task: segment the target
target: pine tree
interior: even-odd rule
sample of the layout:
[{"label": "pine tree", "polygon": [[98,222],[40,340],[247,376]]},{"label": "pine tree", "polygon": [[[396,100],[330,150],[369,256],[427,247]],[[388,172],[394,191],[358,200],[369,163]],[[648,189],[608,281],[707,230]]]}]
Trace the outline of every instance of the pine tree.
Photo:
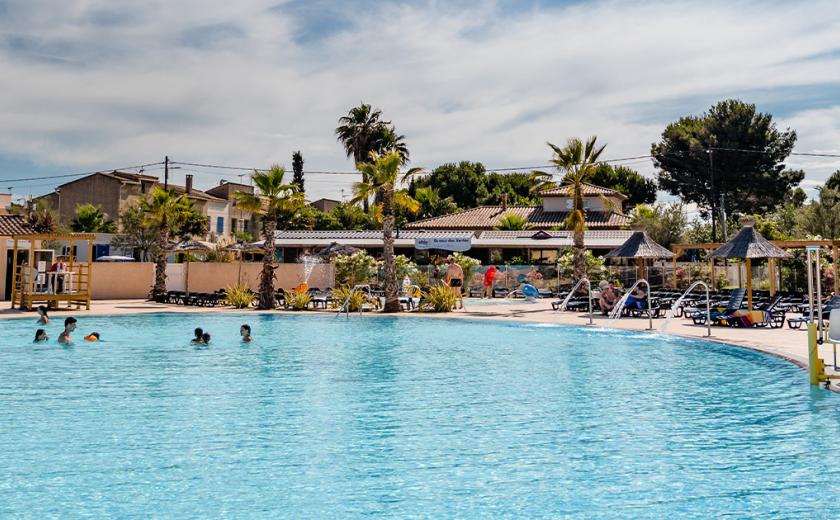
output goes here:
[{"label": "pine tree", "polygon": [[304,185],[304,170],[303,172],[304,161],[302,155],[300,151],[295,151],[292,158],[293,174],[293,184],[297,185],[298,189],[298,192],[303,193],[305,192]]}]

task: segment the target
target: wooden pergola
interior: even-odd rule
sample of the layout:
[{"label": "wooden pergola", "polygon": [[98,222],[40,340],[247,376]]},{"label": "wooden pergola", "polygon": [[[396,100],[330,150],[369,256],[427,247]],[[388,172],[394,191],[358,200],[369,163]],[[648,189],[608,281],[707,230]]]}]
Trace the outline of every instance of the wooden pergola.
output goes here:
[{"label": "wooden pergola", "polygon": [[[833,272],[834,276],[833,289],[834,294],[840,294],[840,278],[837,277],[840,270],[840,240],[770,240],[769,242],[778,247],[785,250],[792,249],[803,249],[809,246],[817,246],[821,248],[831,249],[833,262]],[[683,243],[672,245],[672,251],[677,254],[672,261],[676,272],[677,257],[681,256],[686,250],[702,250],[707,251],[714,250],[720,247],[723,243]],[[774,294],[778,291],[775,275],[778,263],[775,258],[768,258],[768,271],[774,274],[769,277],[770,295]],[[714,280],[714,259],[709,259],[712,280]],[[677,280],[675,275],[672,283],[676,287]],[[745,276],[752,276],[749,272]]]},{"label": "wooden pergola", "polygon": [[[11,307],[17,306],[21,309],[32,310],[35,305],[45,305],[51,308],[58,308],[60,302],[67,302],[67,307],[85,308],[90,310],[94,233],[48,233],[46,234],[26,234],[13,236],[13,273]],[[70,243],[67,265],[67,269],[62,271],[39,270],[38,266],[27,263],[18,266],[18,251],[27,247],[20,248],[20,242],[28,242],[29,261],[35,258],[35,244],[45,241],[66,241]],[[87,262],[77,262],[74,249],[74,242],[85,241],[87,246]]]}]

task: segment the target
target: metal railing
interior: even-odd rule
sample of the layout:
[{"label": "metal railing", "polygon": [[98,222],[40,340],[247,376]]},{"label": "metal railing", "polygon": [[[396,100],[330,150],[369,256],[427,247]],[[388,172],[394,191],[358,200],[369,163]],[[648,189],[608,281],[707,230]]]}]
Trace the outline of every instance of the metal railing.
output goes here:
[{"label": "metal railing", "polygon": [[625,305],[627,301],[634,291],[640,284],[644,284],[647,288],[647,291],[645,299],[647,303],[647,311],[649,322],[649,326],[647,330],[653,330],[652,321],[652,311],[651,292],[649,283],[644,279],[638,279],[632,286],[621,298],[613,308],[609,316],[610,321],[620,318]]}]

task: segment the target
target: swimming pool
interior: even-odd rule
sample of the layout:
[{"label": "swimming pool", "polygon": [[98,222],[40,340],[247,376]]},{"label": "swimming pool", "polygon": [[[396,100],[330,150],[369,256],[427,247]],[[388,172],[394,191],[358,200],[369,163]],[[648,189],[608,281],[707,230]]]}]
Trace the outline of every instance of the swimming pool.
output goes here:
[{"label": "swimming pool", "polygon": [[[60,326],[50,326],[51,344],[33,346],[34,320],[0,320],[0,516],[49,517],[354,517],[358,516],[652,518],[728,515],[800,518],[829,516],[840,496],[840,396],[809,387],[803,370],[770,356],[718,344],[607,330],[480,321],[402,318],[216,314],[81,317],[77,337],[97,329],[105,342],[62,348],[53,343]],[[204,326],[215,338],[207,349],[188,345],[194,326]],[[251,323],[256,341],[243,346],[237,339],[239,324]]]}]

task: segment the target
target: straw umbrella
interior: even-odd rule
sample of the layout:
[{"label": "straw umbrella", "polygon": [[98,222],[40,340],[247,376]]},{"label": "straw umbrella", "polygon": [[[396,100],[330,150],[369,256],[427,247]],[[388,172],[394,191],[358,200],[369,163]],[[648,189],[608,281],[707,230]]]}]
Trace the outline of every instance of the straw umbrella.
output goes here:
[{"label": "straw umbrella", "polygon": [[[187,253],[206,253],[214,249],[213,245],[208,243],[192,239],[186,239],[177,243],[170,249],[174,252]],[[188,297],[189,295],[189,273],[190,255],[187,254],[186,259],[185,282],[185,292]]]},{"label": "straw umbrella", "polygon": [[748,297],[748,310],[753,311],[751,260],[759,258],[791,258],[790,254],[771,243],[754,229],[755,220],[751,218],[746,218],[742,220],[743,228],[735,237],[708,255],[712,258],[735,259],[744,259],[746,266],[746,281]]},{"label": "straw umbrella", "polygon": [[643,227],[635,227],[632,234],[622,245],[606,254],[606,258],[636,258],[640,269],[639,278],[645,278],[645,259],[674,258],[676,254],[651,239],[646,233]]},{"label": "straw umbrella", "polygon": [[[608,253],[605,257],[610,258],[637,258],[640,268],[640,274],[639,279],[643,279],[645,275],[644,270],[644,260],[650,258],[673,258],[675,254],[654,241],[647,235],[642,226],[635,226],[633,233],[622,245]],[[652,301],[652,296],[648,293],[647,300],[648,308],[649,330],[652,330],[652,313],[651,309]],[[651,292],[650,284],[648,283],[648,292]]]},{"label": "straw umbrella", "polygon": [[343,255],[351,255],[360,252],[361,249],[352,246],[340,244],[336,242],[333,242],[315,253],[315,256],[325,259],[330,259],[336,256]]}]

